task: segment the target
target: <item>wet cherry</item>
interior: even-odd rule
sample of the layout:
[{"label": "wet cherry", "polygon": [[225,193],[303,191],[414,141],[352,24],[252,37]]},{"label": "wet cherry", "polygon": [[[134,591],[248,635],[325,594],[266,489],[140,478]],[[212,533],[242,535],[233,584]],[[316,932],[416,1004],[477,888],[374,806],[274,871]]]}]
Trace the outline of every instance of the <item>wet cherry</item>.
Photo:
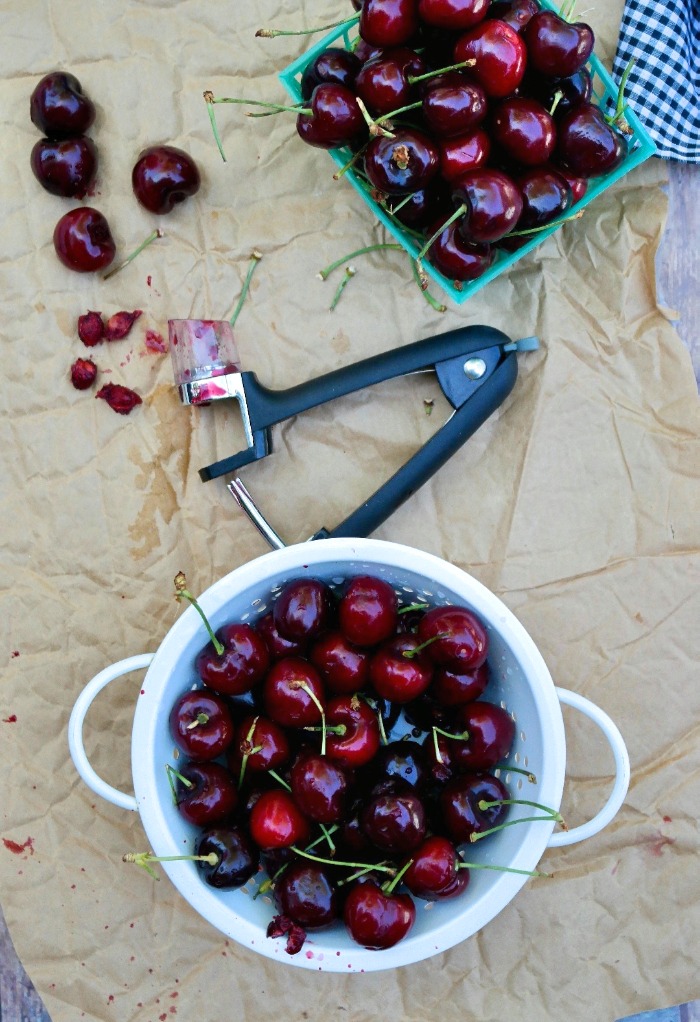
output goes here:
[{"label": "wet cherry", "polygon": [[55,139],[75,137],[84,134],[94,123],[96,112],[92,100],[83,92],[81,84],[75,76],[67,72],[55,71],[44,76],[36,86],[30,97],[30,114],[32,122],[48,137]]},{"label": "wet cherry", "polygon": [[155,145],[142,150],[132,170],[132,188],[139,203],[154,214],[163,215],[172,211],[175,206],[183,202],[199,190],[201,182],[200,173],[193,159],[181,149],[168,145]]},{"label": "wet cherry", "polygon": [[45,138],[36,142],[30,154],[30,163],[33,174],[45,190],[55,195],[79,199],[85,197],[94,181],[97,168],[97,148],[89,137],[81,136],[76,138],[56,140]]},{"label": "wet cherry", "polygon": [[103,214],[94,208],[85,206],[74,209],[63,215],[55,226],[53,237],[54,248],[59,259],[66,267],[79,272],[93,272],[108,267],[112,262],[116,253],[116,246],[107,221]]}]

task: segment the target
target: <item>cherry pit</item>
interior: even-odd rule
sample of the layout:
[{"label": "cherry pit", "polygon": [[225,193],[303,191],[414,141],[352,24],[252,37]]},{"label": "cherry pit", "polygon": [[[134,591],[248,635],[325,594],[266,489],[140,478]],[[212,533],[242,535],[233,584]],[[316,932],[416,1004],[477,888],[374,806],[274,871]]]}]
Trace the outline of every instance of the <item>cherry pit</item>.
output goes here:
[{"label": "cherry pit", "polygon": [[[193,604],[211,637],[192,663],[192,687],[181,693],[169,711],[169,731],[175,747],[173,762],[165,765],[176,810],[196,830],[191,854],[177,857],[194,860],[205,883],[217,888],[240,888],[256,877],[256,897],[266,893],[275,904],[267,937],[286,936],[286,951],[297,954],[309,933],[339,923],[360,946],[373,950],[389,949],[409,934],[416,920],[416,902],[460,898],[469,887],[470,870],[487,867],[470,861],[467,848],[522,820],[508,818],[511,804],[529,805],[540,812],[534,819],[564,824],[556,810],[512,796],[500,774],[527,773],[509,762],[516,724],[505,704],[489,699],[489,631],[479,616],[466,606],[406,602],[406,593],[377,575],[361,574],[328,582],[307,576],[288,579],[271,595],[272,605],[255,621],[230,621],[214,632],[181,573],[175,578],[176,596]],[[157,855],[131,852],[123,858],[151,871]]]}]

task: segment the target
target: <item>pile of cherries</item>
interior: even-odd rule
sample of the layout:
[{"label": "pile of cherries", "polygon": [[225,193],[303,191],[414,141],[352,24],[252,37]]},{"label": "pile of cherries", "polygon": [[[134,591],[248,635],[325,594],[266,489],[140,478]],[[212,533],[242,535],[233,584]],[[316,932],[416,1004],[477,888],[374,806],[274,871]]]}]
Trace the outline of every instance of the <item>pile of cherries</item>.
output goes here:
[{"label": "pile of cherries", "polygon": [[[514,737],[515,721],[502,706],[482,698],[489,682],[488,634],[480,618],[463,606],[402,605],[389,582],[370,575],[354,575],[336,587],[314,578],[296,578],[283,585],[270,609],[254,623],[232,622],[220,628],[195,659],[197,686],[178,697],[168,717],[178,765],[167,764],[175,804],[185,820],[199,828],[193,855],[205,881],[216,888],[239,888],[263,867],[268,873],[259,890],[271,892],[277,909],[267,935],[287,934],[287,951],[298,952],[308,931],[323,928],[341,918],[354,941],[372,950],[392,947],[410,931],[416,917],[415,899],[440,900],[459,896],[469,884],[469,866],[458,849],[501,828],[511,802],[509,791],[494,771],[508,755]],[[178,589],[200,609],[180,578]]]},{"label": "pile of cherries", "polygon": [[[33,90],[30,100],[30,119],[45,136],[36,142],[31,152],[30,163],[34,175],[44,189],[54,195],[66,198],[84,199],[94,187],[98,163],[98,153],[94,141],[85,134],[95,121],[96,107],[76,77],[66,71],[53,71],[43,77]],[[170,145],[154,145],[140,153],[132,172],[132,189],[139,203],[150,212],[163,215],[199,190],[200,176],[197,166],[187,153]],[[79,272],[92,272],[108,268],[115,258],[116,246],[108,221],[100,211],[89,205],[71,209],[61,217],[54,230],[53,239],[56,254],[64,265]]]},{"label": "pile of cherries", "polygon": [[422,240],[421,255],[448,279],[458,282],[475,279],[491,266],[499,249],[514,251],[537,231],[559,219],[586,193],[588,179],[611,172],[625,159],[629,146],[619,102],[615,113],[607,117],[592,98],[591,74],[586,65],[594,46],[594,35],[589,25],[541,8],[532,0],[352,0],[359,13],[359,39],[353,49],[329,47],[311,60],[300,79],[304,107],[297,117],[297,132],[306,143],[326,149],[348,147],[353,153],[352,164],[375,198],[400,224]]}]

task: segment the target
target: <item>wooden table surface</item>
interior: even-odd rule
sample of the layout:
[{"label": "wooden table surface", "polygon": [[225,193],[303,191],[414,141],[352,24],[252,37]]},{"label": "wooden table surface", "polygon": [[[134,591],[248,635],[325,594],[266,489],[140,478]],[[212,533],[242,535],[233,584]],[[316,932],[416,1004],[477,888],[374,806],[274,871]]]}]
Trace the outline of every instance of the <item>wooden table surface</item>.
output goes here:
[{"label": "wooden table surface", "polygon": [[[666,230],[656,259],[658,302],[667,309],[675,310],[680,318],[675,324],[679,336],[691,353],[695,376],[700,390],[700,247],[700,166],[669,163],[669,214]],[[17,958],[0,909],[0,1022],[52,1022],[41,1000]]]}]

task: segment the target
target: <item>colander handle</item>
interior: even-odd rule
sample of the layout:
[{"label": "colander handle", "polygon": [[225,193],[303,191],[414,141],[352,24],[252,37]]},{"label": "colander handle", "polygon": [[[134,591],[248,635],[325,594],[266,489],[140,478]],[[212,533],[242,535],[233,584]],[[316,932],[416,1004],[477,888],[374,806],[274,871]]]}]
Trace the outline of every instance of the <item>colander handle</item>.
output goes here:
[{"label": "colander handle", "polygon": [[577,693],[557,687],[556,691],[560,702],[580,711],[599,727],[610,744],[615,761],[615,780],[612,791],[602,809],[588,822],[567,831],[558,831],[552,834],[547,847],[558,847],[577,843],[595,835],[610,823],[621,807],[627,794],[630,781],[630,763],[626,745],[618,728],[607,714],[591,701]]},{"label": "colander handle", "polygon": [[86,753],[83,740],[83,727],[85,718],[92,703],[98,694],[111,682],[131,672],[148,668],[153,658],[153,654],[140,654],[115,663],[101,671],[84,688],[75,703],[70,718],[68,728],[68,742],[71,756],[77,771],[82,779],[94,792],[113,804],[128,810],[138,810],[137,802],[135,797],[120,791],[103,780],[91,766]]}]

